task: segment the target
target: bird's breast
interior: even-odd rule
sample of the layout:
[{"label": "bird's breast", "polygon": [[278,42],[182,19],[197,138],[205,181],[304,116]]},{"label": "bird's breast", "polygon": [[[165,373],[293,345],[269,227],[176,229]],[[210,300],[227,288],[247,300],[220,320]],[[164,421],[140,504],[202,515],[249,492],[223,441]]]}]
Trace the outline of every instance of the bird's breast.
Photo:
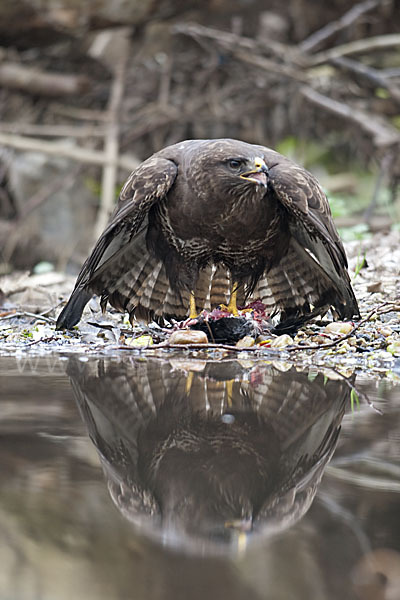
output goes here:
[{"label": "bird's breast", "polygon": [[169,244],[188,258],[198,260],[222,260],[233,255],[240,261],[245,260],[254,255],[266,252],[274,243],[274,238],[279,234],[281,223],[279,212],[274,204],[262,199],[255,201],[237,201],[223,204],[211,198],[207,201],[193,198],[189,199],[185,198],[178,203],[174,197],[168,197],[157,206],[157,217],[162,231]]}]

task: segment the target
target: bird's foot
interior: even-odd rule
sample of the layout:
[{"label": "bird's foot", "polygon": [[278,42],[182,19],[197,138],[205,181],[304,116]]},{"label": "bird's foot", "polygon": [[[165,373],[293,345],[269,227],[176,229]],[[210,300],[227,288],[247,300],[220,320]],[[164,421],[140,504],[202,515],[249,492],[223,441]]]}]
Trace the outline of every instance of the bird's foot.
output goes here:
[{"label": "bird's foot", "polygon": [[235,317],[239,316],[239,312],[237,306],[237,284],[234,284],[233,287],[228,305],[221,305],[221,309],[226,311],[230,313]]},{"label": "bird's foot", "polygon": [[190,294],[189,314],[189,318],[191,319],[195,319],[199,316],[197,312],[196,306],[196,302],[194,293],[193,290]]}]

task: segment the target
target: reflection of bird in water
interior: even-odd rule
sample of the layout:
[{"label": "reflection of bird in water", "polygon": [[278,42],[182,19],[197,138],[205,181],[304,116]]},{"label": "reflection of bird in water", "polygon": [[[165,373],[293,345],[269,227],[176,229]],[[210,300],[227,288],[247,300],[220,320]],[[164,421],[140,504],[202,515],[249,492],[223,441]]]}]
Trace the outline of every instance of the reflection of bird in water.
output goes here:
[{"label": "reflection of bird in water", "polygon": [[[349,388],[342,382],[327,380],[320,374],[312,381],[304,374],[293,370],[283,373],[271,367],[260,365],[247,369],[237,361],[193,363],[125,360],[117,361],[102,359],[81,363],[72,358],[68,368],[84,420],[101,457],[113,500],[126,517],[172,543],[190,542],[193,547],[219,541],[231,542],[242,531],[271,531],[281,529],[298,520],[310,506],[325,466],[335,448]],[[184,369],[192,366],[194,370],[186,373]]]}]

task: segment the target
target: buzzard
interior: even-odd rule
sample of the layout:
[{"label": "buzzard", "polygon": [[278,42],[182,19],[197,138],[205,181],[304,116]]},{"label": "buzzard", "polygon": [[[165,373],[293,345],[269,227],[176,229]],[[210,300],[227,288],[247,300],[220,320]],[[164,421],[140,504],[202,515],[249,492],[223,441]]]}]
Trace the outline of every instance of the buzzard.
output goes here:
[{"label": "buzzard", "polygon": [[82,268],[69,301],[59,316],[56,327],[70,329],[80,320],[84,307],[94,293],[100,296],[103,311],[108,302],[117,310],[128,311],[131,319],[183,319],[189,315],[193,317],[202,309],[226,303],[233,314],[237,314],[237,307],[250,299],[259,299],[275,314],[279,312],[282,322],[325,312],[330,308],[343,320],[359,315],[358,306],[350,283],[345,252],[333,222],[328,201],[316,179],[304,169],[272,149],[231,139],[189,140],[167,147],[151,156],[132,172],[122,189],[119,202],[108,224]]}]

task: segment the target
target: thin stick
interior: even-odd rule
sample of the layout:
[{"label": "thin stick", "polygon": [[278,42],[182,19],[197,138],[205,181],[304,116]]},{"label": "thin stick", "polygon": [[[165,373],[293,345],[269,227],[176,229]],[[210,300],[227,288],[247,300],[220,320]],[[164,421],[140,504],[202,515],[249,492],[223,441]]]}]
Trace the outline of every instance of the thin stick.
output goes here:
[{"label": "thin stick", "polygon": [[124,43],[121,43],[121,52],[119,56],[119,61],[115,67],[115,74],[110,96],[108,111],[109,116],[105,141],[104,149],[106,160],[103,169],[101,189],[100,205],[94,230],[95,239],[97,239],[106,226],[112,209],[115,202],[115,196],[117,167],[119,151],[119,118],[120,108],[123,96],[126,69],[130,46],[129,37],[130,31],[126,28],[125,33],[121,31],[121,37],[124,37]]},{"label": "thin stick", "polygon": [[355,60],[343,57],[339,58],[335,58],[330,61],[337,68],[355,75],[376,87],[380,87],[387,90],[393,99],[400,103],[400,87],[391,82],[381,71]]},{"label": "thin stick", "polygon": [[232,50],[238,49],[250,51],[252,55],[264,50],[268,49],[282,61],[282,58],[289,59],[292,63],[304,62],[296,48],[271,39],[255,40],[252,38],[238,35],[234,33],[200,25],[196,23],[178,23],[172,29],[172,33],[187,35],[198,41],[203,38],[213,41],[219,45]]},{"label": "thin stick", "polygon": [[[55,142],[46,141],[31,137],[27,137],[4,133],[0,133],[0,145],[11,147],[23,151],[34,151],[55,156],[59,156],[86,163],[102,166],[106,164],[110,164],[110,159],[105,153],[76,146],[65,145]],[[115,164],[126,171],[130,172],[139,165],[139,160],[132,156],[128,155],[121,155],[115,159]]]},{"label": "thin stick", "polygon": [[387,146],[400,143],[400,135],[398,130],[363,110],[356,109],[352,106],[333,99],[318,92],[309,86],[303,86],[300,91],[303,96],[313,103],[353,123],[359,127],[374,138],[374,141],[377,146]]},{"label": "thin stick", "polygon": [[56,137],[70,137],[77,138],[100,137],[104,137],[105,130],[103,126],[95,125],[81,126],[45,124],[36,124],[20,122],[6,122],[2,121],[0,124],[0,132],[2,133],[21,134],[25,136]]},{"label": "thin stick", "polygon": [[334,58],[355,54],[364,53],[370,53],[379,50],[393,47],[400,46],[400,34],[389,34],[387,35],[376,36],[351,42],[334,47],[326,51],[317,54],[310,58],[311,64],[314,66],[322,64],[327,62]]},{"label": "thin stick", "polygon": [[349,377],[347,377],[341,373],[336,368],[332,367],[328,367],[321,365],[321,369],[324,371],[329,370],[333,372],[342,379],[349,388],[353,391],[362,399],[374,410],[379,414],[383,416],[383,412],[375,406],[366,393],[358,389],[352,382]]},{"label": "thin stick", "polygon": [[86,76],[62,73],[50,73],[36,68],[28,67],[16,62],[3,62],[0,66],[0,86],[25,91],[31,94],[50,96],[65,96],[78,95],[87,92],[90,86],[90,81]]},{"label": "thin stick", "polygon": [[365,14],[381,4],[381,0],[366,0],[355,5],[338,19],[329,23],[313,33],[299,44],[299,49],[304,52],[311,52],[322,43],[326,41],[334,35],[347,29],[359,20]]},{"label": "thin stick", "polygon": [[33,318],[36,320],[42,320],[51,324],[55,323],[56,319],[50,317],[44,316],[48,311],[44,311],[44,313],[42,314],[37,314],[25,311],[21,311],[23,312],[15,312],[11,314],[0,317],[0,321],[7,320],[14,318],[27,317]]}]

